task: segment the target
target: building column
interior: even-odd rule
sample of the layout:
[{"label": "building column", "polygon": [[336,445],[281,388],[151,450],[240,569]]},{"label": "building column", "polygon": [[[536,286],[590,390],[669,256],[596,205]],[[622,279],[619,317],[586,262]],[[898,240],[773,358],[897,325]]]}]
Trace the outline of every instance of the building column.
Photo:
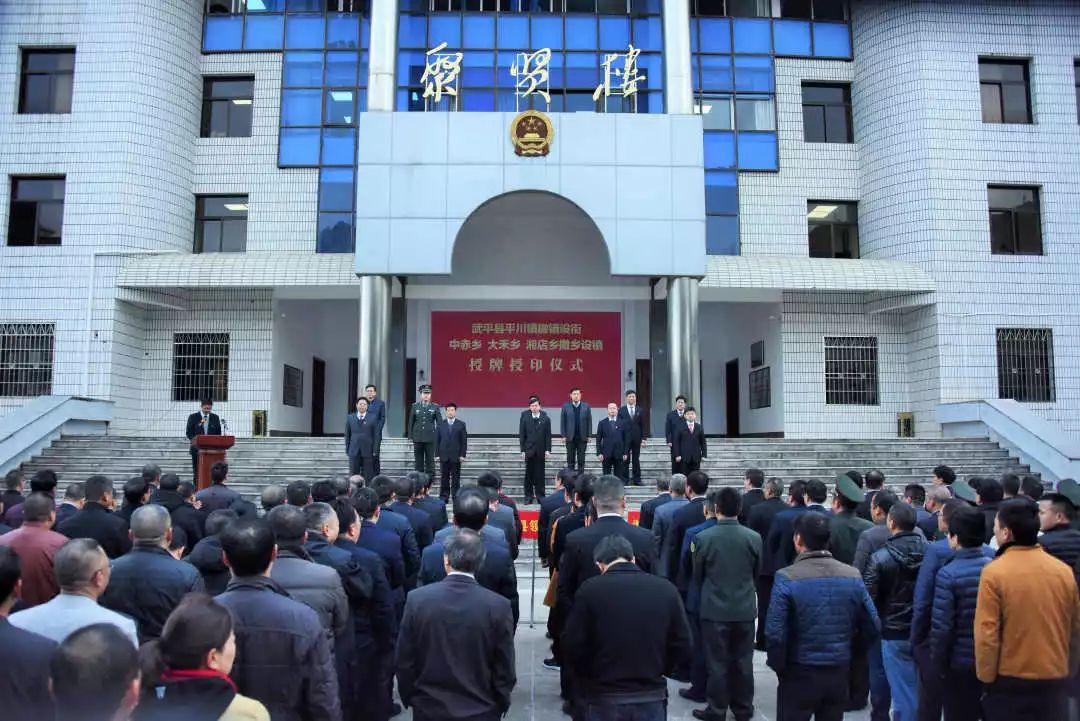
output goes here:
[{"label": "building column", "polygon": [[389,363],[391,351],[391,307],[392,279],[388,276],[361,276],[359,311],[359,343],[357,359],[358,389],[361,395],[366,384],[376,384],[380,398],[387,400],[391,396],[389,384]]},{"label": "building column", "polygon": [[370,38],[368,54],[369,74],[367,93],[367,112],[391,112],[395,110],[396,80],[397,33],[399,7],[398,0],[372,0]]},{"label": "building column", "polygon": [[690,9],[689,0],[663,0],[663,19],[665,86],[665,110],[667,114],[679,115],[692,114],[694,110],[691,65]]},{"label": "building column", "polygon": [[698,327],[699,279],[687,277],[673,277],[668,279],[667,306],[667,344],[670,381],[670,393],[672,397],[681,394],[688,398],[688,404],[697,407],[700,403],[700,369]]}]

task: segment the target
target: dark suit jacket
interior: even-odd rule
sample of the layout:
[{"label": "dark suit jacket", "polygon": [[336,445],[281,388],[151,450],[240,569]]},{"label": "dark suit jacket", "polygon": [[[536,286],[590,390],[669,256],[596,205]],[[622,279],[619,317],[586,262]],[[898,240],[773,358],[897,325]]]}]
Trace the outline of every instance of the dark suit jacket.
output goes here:
[{"label": "dark suit jacket", "polygon": [[419,588],[409,594],[398,638],[396,660],[398,687],[403,704],[425,718],[442,720],[467,719],[501,715],[509,708],[511,692],[516,683],[513,615],[509,601],[466,576],[452,575],[437,583]]},{"label": "dark suit jacket", "polygon": [[46,638],[11,625],[6,617],[0,617],[0,670],[0,698],[4,703],[4,717],[6,721],[40,721],[53,718],[53,705],[49,688],[50,659],[57,644]]},{"label": "dark suit jacket", "polygon": [[467,457],[468,432],[465,422],[456,418],[451,425],[446,418],[439,422],[437,427],[436,456],[444,461],[458,462],[460,458]]},{"label": "dark suit jacket", "polygon": [[759,534],[763,542],[761,570],[760,568],[759,575],[764,576],[773,576],[776,567],[771,558],[768,543],[771,526],[776,515],[788,508],[787,504],[780,498],[768,498],[754,507],[748,517],[747,526]]},{"label": "dark suit jacket", "polygon": [[682,462],[700,462],[702,458],[707,457],[707,448],[705,436],[701,423],[697,422],[691,435],[688,424],[684,423],[678,431],[673,449],[676,457],[681,457]]},{"label": "dark suit jacket", "polygon": [[598,455],[602,455],[605,459],[621,460],[629,451],[629,432],[628,425],[623,421],[617,418],[613,422],[610,418],[606,417],[598,423],[596,435],[596,451]]},{"label": "dark suit jacket", "polygon": [[[659,701],[666,698],[666,677],[690,662],[691,654],[691,636],[682,602],[673,585],[665,580],[642,571],[635,564],[615,564],[604,574],[585,581],[577,592],[573,608],[562,634],[562,657],[574,681],[574,691],[585,700]],[[639,620],[648,617],[647,624]]]},{"label": "dark suit jacket", "polygon": [[[773,573],[792,564],[795,560],[796,554],[793,544],[794,524],[800,514],[807,512],[818,512],[824,515],[832,515],[820,505],[792,506],[776,515],[771,526],[769,538],[765,539],[767,550],[764,554],[773,565]],[[771,575],[766,573],[763,568],[763,575]]]},{"label": "dark suit jacket", "polygon": [[568,613],[572,607],[575,596],[583,582],[600,574],[593,558],[593,552],[601,540],[611,535],[619,535],[630,541],[634,550],[636,564],[644,571],[655,574],[657,566],[656,547],[651,533],[628,523],[621,517],[605,516],[596,519],[591,525],[577,529],[567,536],[565,549],[559,564],[557,603],[561,608],[560,613]]},{"label": "dark suit jacket", "polygon": [[674,444],[675,438],[679,429],[680,425],[685,425],[685,421],[675,409],[669,411],[665,419],[665,438],[667,443]]},{"label": "dark suit jacket", "polygon": [[428,495],[416,500],[413,506],[427,513],[431,519],[433,532],[437,532],[448,525],[447,504],[438,497]]},{"label": "dark suit jacket", "polygon": [[764,491],[759,488],[753,488],[743,493],[741,508],[738,517],[739,522],[744,526],[748,525],[749,514],[754,507],[765,500]]},{"label": "dark suit jacket", "polygon": [[[481,534],[485,546],[486,554],[484,562],[476,575],[477,582],[482,586],[506,598],[511,604],[515,627],[519,618],[519,602],[516,573],[513,559],[506,545],[486,534]],[[446,578],[445,566],[443,561],[444,545],[443,541],[437,541],[423,551],[418,585],[423,586],[439,582]]]},{"label": "dark suit jacket", "polygon": [[875,490],[870,490],[865,492],[863,501],[858,504],[855,511],[857,516],[866,520],[873,522],[871,511],[871,505],[873,497],[881,490],[879,489]]},{"label": "dark suit jacket", "polygon": [[[579,429],[582,441],[587,442],[591,434],[592,423],[591,420],[591,408],[586,402],[581,401],[577,409],[576,408],[579,419]],[[575,410],[572,402],[568,401],[561,407],[561,436],[569,441],[574,429],[574,420],[573,416]]]},{"label": "dark suit jacket", "polygon": [[538,538],[538,548],[540,560],[545,560],[549,557],[551,549],[551,541],[550,537],[552,524],[552,515],[557,509],[569,505],[566,501],[563,489],[556,489],[541,499],[540,504]]},{"label": "dark suit jacket", "polygon": [[531,457],[551,451],[552,445],[552,435],[550,419],[544,410],[540,412],[538,420],[534,421],[530,411],[526,410],[521,413],[519,425],[519,437],[520,451]]},{"label": "dark suit jacket", "polygon": [[653,498],[642,503],[640,509],[639,526],[648,529],[652,529],[656,509],[673,499],[670,492],[664,492]]},{"label": "dark suit jacket", "polygon": [[[416,535],[408,518],[384,506],[376,524],[377,528],[394,533],[398,539],[404,566],[405,576],[405,586],[407,590],[415,587],[416,578],[419,568],[421,555]],[[364,546],[364,538],[362,530],[360,546]]]},{"label": "dark suit jacket", "polygon": [[98,503],[87,501],[83,508],[62,524],[55,530],[69,538],[90,538],[96,540],[102,547],[110,559],[118,558],[126,553],[132,547],[128,532],[128,524],[121,518]]},{"label": "dark suit jacket", "polygon": [[682,507],[676,510],[671,519],[670,533],[673,540],[671,546],[668,550],[667,567],[671,574],[668,578],[674,578],[679,567],[684,537],[688,529],[704,522],[705,518],[704,509],[706,498],[702,496],[691,499]]},{"label": "dark suit jacket", "polygon": [[628,443],[639,443],[643,440],[648,438],[648,431],[646,426],[645,415],[641,405],[637,403],[634,415],[631,419],[628,406],[621,406],[618,411],[617,416],[618,420],[625,423],[627,428]]},{"label": "dark suit jacket", "polygon": [[386,409],[385,402],[381,399],[377,398],[369,402],[368,409],[368,414],[373,416],[376,422],[380,441],[381,441],[383,431],[385,427],[386,419]]},{"label": "dark suit jacket", "polygon": [[[201,434],[200,422],[202,415],[201,411],[189,415],[186,426],[186,437],[193,442],[194,437]],[[222,435],[222,429],[220,419],[218,415],[211,412],[208,420],[206,434],[211,435]]]},{"label": "dark suit jacket", "polygon": [[379,447],[381,438],[378,421],[369,411],[361,422],[356,413],[350,413],[347,417],[344,436],[347,455],[351,457],[360,457],[369,458],[374,456]]},{"label": "dark suit jacket", "polygon": [[410,504],[400,501],[396,501],[390,505],[390,510],[403,516],[407,519],[414,532],[418,548],[421,552],[434,541],[434,530],[430,515],[424,511]]}]

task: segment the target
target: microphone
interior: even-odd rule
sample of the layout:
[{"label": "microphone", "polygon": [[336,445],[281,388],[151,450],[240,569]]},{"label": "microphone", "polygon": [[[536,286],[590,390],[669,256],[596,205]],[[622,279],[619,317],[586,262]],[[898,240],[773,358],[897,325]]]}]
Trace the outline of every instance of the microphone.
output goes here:
[{"label": "microphone", "polygon": [[221,417],[222,435],[225,435],[229,433],[229,427],[226,419],[222,418]]}]

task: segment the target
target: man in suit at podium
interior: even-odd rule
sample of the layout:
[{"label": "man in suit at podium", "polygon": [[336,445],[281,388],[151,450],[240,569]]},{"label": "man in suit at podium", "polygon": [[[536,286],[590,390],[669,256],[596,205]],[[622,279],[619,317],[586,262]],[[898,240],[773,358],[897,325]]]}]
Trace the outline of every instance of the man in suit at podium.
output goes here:
[{"label": "man in suit at podium", "polygon": [[436,456],[440,463],[441,478],[440,489],[440,497],[445,503],[452,497],[456,498],[460,485],[461,465],[467,454],[468,433],[465,423],[456,417],[457,409],[456,402],[445,405],[446,418],[438,423],[437,432]]},{"label": "man in suit at podium", "polygon": [[629,465],[627,473],[630,482],[636,485],[642,485],[639,455],[641,447],[645,446],[648,435],[648,430],[645,424],[645,418],[641,408],[637,404],[637,395],[635,390],[628,390],[625,394],[625,405],[619,409],[618,418],[625,426],[627,430]]},{"label": "man in suit at podium", "polygon": [[346,418],[345,437],[346,450],[349,460],[350,474],[361,474],[368,483],[376,476],[374,461],[381,439],[381,434],[377,419],[371,412],[366,398],[360,397],[356,403],[356,413],[351,414]]},{"label": "man in suit at podium", "polygon": [[617,417],[618,407],[616,403],[612,402],[607,405],[607,417],[599,422],[596,433],[596,447],[598,458],[602,464],[602,471],[603,475],[612,474],[625,480],[628,454],[627,430],[623,422]]},{"label": "man in suit at podium", "polygon": [[205,398],[200,401],[201,410],[192,414],[187,418],[186,431],[186,436],[190,442],[190,451],[193,467],[193,481],[197,482],[198,452],[194,440],[197,435],[222,435],[222,428],[220,419],[217,414],[212,413],[212,407],[213,403],[211,399]]},{"label": "man in suit at podium", "polygon": [[368,384],[365,388],[365,396],[368,402],[368,412],[374,419],[377,425],[377,436],[378,444],[376,445],[373,462],[375,475],[381,474],[380,456],[381,442],[386,421],[386,409],[385,402],[381,399],[377,397],[377,387],[373,384]]},{"label": "man in suit at podium", "polygon": [[588,404],[581,400],[581,389],[576,387],[570,390],[570,400],[563,405],[561,411],[561,432],[566,450],[566,466],[583,473],[587,446],[591,428],[591,409]]},{"label": "man in suit at podium", "polygon": [[686,422],[678,429],[674,447],[676,454],[676,461],[681,464],[681,472],[685,475],[700,469],[701,459],[707,456],[707,448],[703,429],[697,421],[696,410],[692,407],[687,407],[684,414]]},{"label": "man in suit at podium", "polygon": [[526,464],[524,486],[526,504],[536,503],[536,499],[544,497],[545,471],[545,461],[551,455],[552,439],[550,418],[541,408],[539,396],[534,395],[529,397],[529,408],[521,413],[519,425],[519,440],[521,455]]}]

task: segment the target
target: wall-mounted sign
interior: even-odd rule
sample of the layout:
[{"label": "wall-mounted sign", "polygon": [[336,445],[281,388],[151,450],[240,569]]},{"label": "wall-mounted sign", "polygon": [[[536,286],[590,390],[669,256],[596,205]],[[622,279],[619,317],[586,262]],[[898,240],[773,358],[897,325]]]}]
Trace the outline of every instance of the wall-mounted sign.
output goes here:
[{"label": "wall-mounted sign", "polygon": [[527,110],[519,114],[513,119],[510,129],[510,137],[518,156],[530,157],[548,156],[554,136],[554,128],[549,118],[543,113],[533,110]]}]

